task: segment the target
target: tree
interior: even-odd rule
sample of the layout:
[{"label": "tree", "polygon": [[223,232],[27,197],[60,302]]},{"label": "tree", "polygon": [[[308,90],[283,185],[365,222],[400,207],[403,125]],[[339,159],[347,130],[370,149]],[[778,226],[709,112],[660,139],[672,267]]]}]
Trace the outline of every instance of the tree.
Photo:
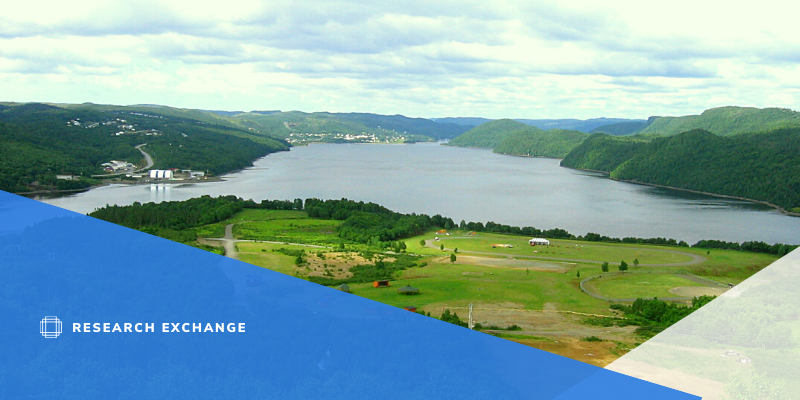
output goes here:
[{"label": "tree", "polygon": [[634,266],[637,267],[638,267],[640,263],[638,259],[639,258],[635,258],[633,261]]},{"label": "tree", "polygon": [[456,253],[451,253],[450,258],[451,264],[455,262],[457,258],[455,254]]},{"label": "tree", "polygon": [[620,271],[624,271],[623,272],[628,270],[628,265],[623,259],[618,267]]},{"label": "tree", "polygon": [[441,250],[444,251],[444,244],[441,244],[440,247]]},{"label": "tree", "polygon": [[576,274],[576,277],[579,278],[580,278],[580,271],[578,270]]},{"label": "tree", "polygon": [[421,239],[420,241],[420,245],[423,247],[424,247],[426,243],[425,239]]},{"label": "tree", "polygon": [[607,262],[603,262],[603,265],[602,263],[601,268],[602,272],[609,272],[609,263]]},{"label": "tree", "polygon": [[454,248],[454,252],[457,253],[458,253],[458,248],[456,248],[458,247]]}]

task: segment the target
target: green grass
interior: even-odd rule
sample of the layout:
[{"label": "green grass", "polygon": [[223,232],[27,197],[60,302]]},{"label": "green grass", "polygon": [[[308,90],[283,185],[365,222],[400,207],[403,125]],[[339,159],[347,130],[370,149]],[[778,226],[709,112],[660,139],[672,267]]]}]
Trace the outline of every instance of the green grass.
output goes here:
[{"label": "green grass", "polygon": [[[517,303],[530,310],[541,310],[546,302],[556,302],[558,309],[592,313],[607,313],[607,303],[585,295],[578,288],[578,280],[570,274],[504,269],[470,265],[460,265],[457,261],[454,265],[433,263],[421,268],[415,268],[403,271],[398,279],[391,282],[392,288],[375,288],[369,283],[351,285],[353,294],[399,307],[413,305],[438,315],[443,305],[458,307],[465,307],[471,302],[500,303],[508,302]],[[408,296],[399,295],[396,289],[409,284],[420,289],[420,295]]]},{"label": "green grass", "polygon": [[337,244],[341,241],[337,234],[337,229],[342,222],[333,220],[305,219],[276,219],[272,220],[239,223],[233,227],[234,238],[241,239],[316,244]]},{"label": "green grass", "polygon": [[246,242],[241,242],[236,244],[239,252],[238,256],[241,261],[256,265],[288,275],[295,276],[295,257],[272,251],[282,248],[293,250],[316,251],[321,249],[305,246],[301,246],[281,244]]},{"label": "green grass", "polygon": [[228,223],[236,223],[254,221],[264,221],[288,219],[308,219],[309,217],[305,211],[285,210],[273,210],[251,209],[246,209],[237,213],[231,218],[226,221]]},{"label": "green grass", "polygon": [[[552,240],[553,246],[529,246],[526,237],[485,233],[478,233],[476,238],[455,239],[466,232],[453,231],[453,236],[443,236],[439,242],[450,248],[459,247],[459,256],[505,257],[501,254],[522,255],[539,255],[543,257],[589,260],[577,263],[566,273],[490,267],[437,261],[451,252],[420,246],[420,240],[434,238],[433,232],[406,240],[409,253],[431,255],[419,261],[429,263],[424,267],[412,268],[401,272],[390,288],[375,288],[369,283],[350,284],[354,294],[398,307],[414,306],[438,315],[444,307],[465,307],[470,303],[500,304],[514,303],[527,310],[542,310],[545,303],[554,303],[559,310],[601,314],[608,314],[608,303],[585,295],[578,286],[581,280],[600,273],[600,263],[607,260],[615,272],[618,261],[624,260],[630,264],[631,274],[591,282],[599,293],[612,298],[661,297],[676,297],[667,290],[679,286],[703,286],[692,281],[679,277],[675,273],[690,272],[724,282],[738,282],[775,260],[775,256],[734,251],[701,249],[663,246],[586,242],[571,240]],[[234,236],[243,239],[338,246],[342,241],[336,233],[341,221],[312,219],[303,212],[289,211],[247,210],[227,221],[199,228],[221,237],[224,226],[233,221],[239,221],[234,228]],[[238,243],[240,260],[293,276],[295,258],[271,251],[282,247],[317,252],[314,248],[281,244]],[[633,259],[638,258],[641,263],[676,263],[691,260],[688,255],[665,252],[660,250],[676,251],[699,255],[707,260],[696,266],[633,267]],[[396,290],[406,284],[420,288],[421,294],[413,296],[402,296]],[[366,250],[368,246],[347,244],[348,251]],[[492,243],[513,244],[514,248],[491,248]],[[464,252],[469,250],[484,252],[489,255]]]},{"label": "green grass", "polygon": [[[470,251],[500,255],[505,254],[536,257],[572,259],[594,261],[600,263],[606,261],[615,266],[624,259],[633,268],[633,260],[638,259],[641,264],[660,264],[679,263],[691,261],[692,257],[682,254],[671,253],[674,251],[684,252],[684,248],[659,246],[589,242],[569,240],[551,240],[551,246],[532,246],[528,244],[529,237],[525,237],[487,233],[479,233],[474,237],[467,236],[465,232],[455,231],[449,236],[439,235],[440,240],[433,243],[437,246],[443,244],[447,250],[457,248],[461,251]],[[422,248],[419,243],[421,239],[431,239],[437,236],[431,233],[411,238],[406,240],[408,251],[420,254],[442,254],[442,250],[430,248]],[[514,248],[492,248],[492,244],[512,244]]]},{"label": "green grass", "polygon": [[661,274],[628,274],[624,275],[612,276],[605,277],[587,282],[587,286],[592,290],[600,294],[609,298],[679,297],[680,296],[669,292],[669,289],[676,287],[684,287],[689,286],[704,287],[704,285],[698,283],[677,275]]}]

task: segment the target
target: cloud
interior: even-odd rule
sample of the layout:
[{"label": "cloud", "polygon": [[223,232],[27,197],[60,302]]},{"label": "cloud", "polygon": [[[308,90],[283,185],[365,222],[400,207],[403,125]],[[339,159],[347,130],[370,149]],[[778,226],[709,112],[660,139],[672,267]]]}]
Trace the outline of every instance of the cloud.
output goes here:
[{"label": "cloud", "polygon": [[237,101],[228,108],[294,108],[311,111],[321,107],[343,111],[365,111],[433,116],[434,111],[494,117],[588,117],[611,116],[645,117],[649,108],[669,115],[668,107],[695,113],[720,99],[763,106],[778,103],[787,107],[798,96],[773,92],[800,86],[796,62],[800,61],[800,39],[792,33],[790,9],[777,14],[758,9],[740,9],[679,1],[662,9],[631,2],[549,2],[405,1],[375,2],[344,0],[314,2],[235,0],[223,2],[203,0],[163,2],[151,0],[58,2],[46,0],[34,3],[15,3],[0,14],[0,77],[5,83],[23,76],[48,76],[13,86],[16,92],[39,96],[68,97],[79,88],[114,103],[167,103],[185,107],[226,108],[214,100]]}]

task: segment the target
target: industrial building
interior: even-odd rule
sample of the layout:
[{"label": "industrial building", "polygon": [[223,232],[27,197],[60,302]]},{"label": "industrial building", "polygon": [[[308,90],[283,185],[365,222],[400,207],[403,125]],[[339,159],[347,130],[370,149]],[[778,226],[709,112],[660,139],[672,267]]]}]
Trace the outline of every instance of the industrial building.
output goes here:
[{"label": "industrial building", "polygon": [[171,170],[150,170],[149,172],[149,176],[150,178],[161,179],[172,179],[174,176],[174,172]]}]

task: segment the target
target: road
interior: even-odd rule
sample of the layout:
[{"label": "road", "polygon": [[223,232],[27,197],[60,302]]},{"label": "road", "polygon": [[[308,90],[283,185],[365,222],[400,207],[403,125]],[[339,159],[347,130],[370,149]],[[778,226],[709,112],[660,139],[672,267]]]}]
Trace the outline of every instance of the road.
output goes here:
[{"label": "road", "polygon": [[[598,263],[599,261],[595,260],[575,259],[539,256],[523,255],[505,253],[459,250],[459,253],[472,254],[502,256],[514,258],[539,259],[542,260],[563,261],[583,263]],[[647,264],[639,264],[639,266],[650,267],[672,267],[696,265],[705,262],[707,258],[695,254],[673,250],[651,249],[647,250],[677,254],[691,257],[690,261],[675,263]],[[435,239],[429,239],[425,241],[426,247],[435,248],[441,248],[435,244]],[[447,240],[456,239],[480,239],[472,237],[447,237]],[[620,246],[618,247],[636,250],[638,248],[632,247],[626,247]],[[453,249],[445,248],[445,251],[453,251]]]},{"label": "road", "polygon": [[141,148],[147,144],[148,143],[144,143],[134,147],[140,151],[145,158],[146,162],[146,166],[134,172],[139,172],[143,171],[148,170],[154,165],[154,162],[151,156]]}]

